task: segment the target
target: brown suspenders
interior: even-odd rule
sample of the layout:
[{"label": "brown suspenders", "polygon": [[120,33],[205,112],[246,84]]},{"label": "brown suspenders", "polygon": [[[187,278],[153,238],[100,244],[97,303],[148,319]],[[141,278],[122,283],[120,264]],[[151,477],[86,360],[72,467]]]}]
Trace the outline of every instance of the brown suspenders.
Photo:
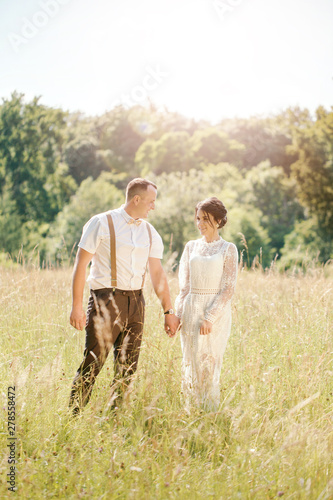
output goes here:
[{"label": "brown suspenders", "polygon": [[142,284],[141,288],[143,289],[145,281],[149,259],[149,255],[151,250],[152,242],[152,237],[150,225],[147,223],[144,224],[146,225],[148,232],[150,245],[149,250],[148,256],[144,273],[142,281]]},{"label": "brown suspenders", "polygon": [[[107,213],[107,217],[110,235],[110,248],[111,270],[111,287],[115,289],[117,286],[117,278],[116,255],[116,240],[114,226],[112,217],[110,213]],[[148,257],[145,269],[143,276],[141,289],[144,287],[145,278],[147,270],[150,250],[152,245],[152,237],[150,225],[147,223],[145,223],[148,231],[150,245],[149,250]]]},{"label": "brown suspenders", "polygon": [[116,289],[117,285],[117,277],[116,256],[116,245],[115,232],[114,227],[113,220],[110,214],[108,212],[107,216],[109,228],[110,236],[110,246],[111,268],[111,287]]}]

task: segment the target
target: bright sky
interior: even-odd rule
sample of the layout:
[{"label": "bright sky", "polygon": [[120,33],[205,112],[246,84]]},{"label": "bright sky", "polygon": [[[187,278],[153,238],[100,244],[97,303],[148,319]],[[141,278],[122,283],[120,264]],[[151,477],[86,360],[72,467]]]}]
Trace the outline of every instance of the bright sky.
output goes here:
[{"label": "bright sky", "polygon": [[157,104],[190,117],[204,118],[215,122],[225,117],[242,117],[279,112],[289,106],[308,107],[312,113],[319,104],[329,109],[333,102],[333,0],[14,0],[0,0],[0,58],[1,64],[0,97],[9,97],[14,90],[24,93],[28,99],[40,94],[44,104],[74,111],[79,110],[89,115],[101,114],[120,101],[125,104],[146,103],[148,98]]}]

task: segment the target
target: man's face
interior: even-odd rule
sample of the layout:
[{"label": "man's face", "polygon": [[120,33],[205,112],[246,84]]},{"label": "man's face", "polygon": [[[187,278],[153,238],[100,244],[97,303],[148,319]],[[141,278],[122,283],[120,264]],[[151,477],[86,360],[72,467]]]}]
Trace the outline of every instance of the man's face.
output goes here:
[{"label": "man's face", "polygon": [[138,217],[141,218],[147,218],[150,210],[154,210],[155,208],[155,200],[156,202],[157,191],[153,186],[149,185],[146,191],[141,194],[143,195],[139,195],[139,199],[136,209],[137,207]]}]

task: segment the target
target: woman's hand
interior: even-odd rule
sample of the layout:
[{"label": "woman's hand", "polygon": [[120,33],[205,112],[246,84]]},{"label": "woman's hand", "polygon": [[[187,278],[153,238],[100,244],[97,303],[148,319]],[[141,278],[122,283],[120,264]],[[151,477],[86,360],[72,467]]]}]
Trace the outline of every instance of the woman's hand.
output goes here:
[{"label": "woman's hand", "polygon": [[212,330],[212,323],[210,321],[206,320],[204,320],[201,325],[200,330],[200,335],[208,335]]},{"label": "woman's hand", "polygon": [[179,332],[182,326],[182,323],[180,318],[178,318],[178,325],[177,332]]}]

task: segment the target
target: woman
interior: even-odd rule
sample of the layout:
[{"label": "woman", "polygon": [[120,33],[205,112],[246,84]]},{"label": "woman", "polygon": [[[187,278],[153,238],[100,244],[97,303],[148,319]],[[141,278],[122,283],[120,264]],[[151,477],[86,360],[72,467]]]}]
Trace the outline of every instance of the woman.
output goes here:
[{"label": "woman", "polygon": [[222,202],[216,198],[212,197],[198,203],[195,210],[197,226],[203,238],[187,242],[181,258],[179,274],[180,292],[175,302],[176,314],[181,319],[181,341],[183,357],[182,372],[182,387],[187,407],[191,403],[209,410],[217,410],[220,399],[220,389],[219,382],[223,357],[231,327],[231,300],[234,293],[237,275],[238,263],[238,253],[235,245],[224,240],[219,235],[217,231],[227,223],[227,211]]}]

